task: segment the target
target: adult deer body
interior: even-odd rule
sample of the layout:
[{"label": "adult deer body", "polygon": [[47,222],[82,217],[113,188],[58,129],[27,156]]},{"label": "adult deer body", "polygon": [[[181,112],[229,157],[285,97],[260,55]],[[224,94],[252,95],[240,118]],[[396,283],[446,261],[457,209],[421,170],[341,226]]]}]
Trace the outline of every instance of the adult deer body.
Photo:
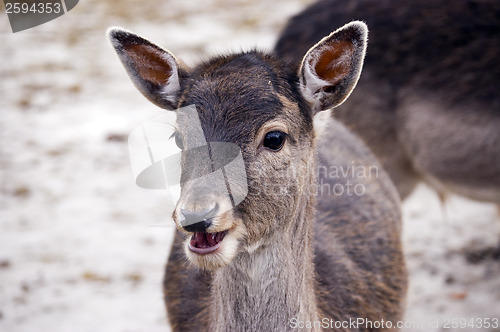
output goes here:
[{"label": "adult deer body", "polygon": [[324,0],[314,4],[290,20],[275,47],[276,56],[299,65],[304,52],[333,27],[354,20],[363,20],[370,28],[370,43],[363,74],[356,90],[346,103],[335,110],[335,117],[360,136],[379,159],[394,182],[402,198],[407,197],[419,180],[424,180],[442,194],[451,191],[473,199],[500,204],[500,51],[500,2],[496,0],[479,0],[443,2],[428,0],[394,1],[390,0]]},{"label": "adult deer body", "polygon": [[[298,72],[271,55],[255,51],[216,57],[191,69],[184,66],[169,52],[130,32],[111,28],[109,35],[118,54],[133,81],[142,93],[157,105],[170,110],[194,104],[207,142],[229,142],[239,146],[245,163],[248,191],[246,198],[235,206],[212,190],[210,183],[194,176],[183,183],[180,197],[173,215],[177,231],[166,270],[164,289],[169,319],[175,331],[285,331],[312,323],[317,331],[320,321],[337,330],[370,330],[370,325],[349,326],[347,321],[362,318],[374,322],[399,320],[402,316],[406,289],[406,273],[400,240],[401,219],[397,192],[377,161],[361,141],[331,117],[327,117],[322,132],[315,131],[313,121],[315,115],[343,102],[355,86],[361,71],[366,44],[367,28],[362,22],[353,22],[326,37],[308,51]],[[203,170],[209,162],[187,152],[191,131],[183,124],[175,136],[183,148],[183,177]],[[368,175],[349,171],[338,177],[331,169],[355,167],[378,168],[377,174]],[[347,193],[348,184],[363,189]],[[318,172],[319,166],[328,171]]]}]

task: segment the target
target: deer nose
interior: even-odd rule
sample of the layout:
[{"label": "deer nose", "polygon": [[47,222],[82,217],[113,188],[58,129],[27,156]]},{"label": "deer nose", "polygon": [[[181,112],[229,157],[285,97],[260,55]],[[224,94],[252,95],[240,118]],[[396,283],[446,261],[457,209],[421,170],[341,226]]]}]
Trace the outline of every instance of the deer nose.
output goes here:
[{"label": "deer nose", "polygon": [[218,204],[214,203],[210,207],[206,208],[201,211],[191,210],[181,208],[181,213],[184,218],[180,222],[181,226],[188,232],[204,232],[207,228],[211,226],[212,222],[212,218],[216,215],[218,208]]}]

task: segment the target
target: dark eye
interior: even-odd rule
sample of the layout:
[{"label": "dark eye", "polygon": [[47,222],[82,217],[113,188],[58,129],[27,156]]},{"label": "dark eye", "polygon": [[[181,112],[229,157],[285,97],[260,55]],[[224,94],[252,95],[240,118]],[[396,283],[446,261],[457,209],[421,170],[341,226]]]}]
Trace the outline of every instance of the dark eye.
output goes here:
[{"label": "dark eye", "polygon": [[287,134],[283,133],[285,132],[278,131],[271,131],[265,135],[263,143],[263,146],[273,151],[278,151],[283,147],[286,137]]},{"label": "dark eye", "polygon": [[178,133],[173,133],[171,137],[172,138],[174,138],[175,142],[179,149],[183,150],[184,148],[183,144],[182,139]]}]

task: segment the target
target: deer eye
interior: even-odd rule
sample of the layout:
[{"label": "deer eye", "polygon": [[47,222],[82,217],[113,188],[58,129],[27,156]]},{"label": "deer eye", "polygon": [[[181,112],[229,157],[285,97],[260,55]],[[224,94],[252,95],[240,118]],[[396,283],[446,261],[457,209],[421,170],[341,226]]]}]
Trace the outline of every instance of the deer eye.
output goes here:
[{"label": "deer eye", "polygon": [[268,149],[274,151],[279,151],[283,146],[285,142],[287,134],[283,132],[279,131],[271,131],[265,135],[263,142],[263,146]]},{"label": "deer eye", "polygon": [[171,136],[170,138],[174,138],[176,144],[179,149],[184,150],[183,142],[181,136],[176,132],[174,132]]}]

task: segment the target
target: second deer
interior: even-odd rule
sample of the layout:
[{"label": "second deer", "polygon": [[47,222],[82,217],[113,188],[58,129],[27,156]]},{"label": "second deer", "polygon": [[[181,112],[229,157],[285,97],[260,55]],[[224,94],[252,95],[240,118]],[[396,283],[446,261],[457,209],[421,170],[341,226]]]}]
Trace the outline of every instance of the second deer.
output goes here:
[{"label": "second deer", "polygon": [[396,185],[402,198],[408,197],[418,180],[424,180],[442,194],[454,192],[472,199],[500,204],[500,60],[500,2],[496,0],[451,1],[417,0],[404,1],[390,0],[324,0],[314,4],[289,21],[275,47],[276,55],[299,66],[303,53],[334,26],[354,20],[364,20],[370,28],[370,42],[364,71],[356,90],[346,103],[335,110],[335,117],[360,136],[380,160]]}]

